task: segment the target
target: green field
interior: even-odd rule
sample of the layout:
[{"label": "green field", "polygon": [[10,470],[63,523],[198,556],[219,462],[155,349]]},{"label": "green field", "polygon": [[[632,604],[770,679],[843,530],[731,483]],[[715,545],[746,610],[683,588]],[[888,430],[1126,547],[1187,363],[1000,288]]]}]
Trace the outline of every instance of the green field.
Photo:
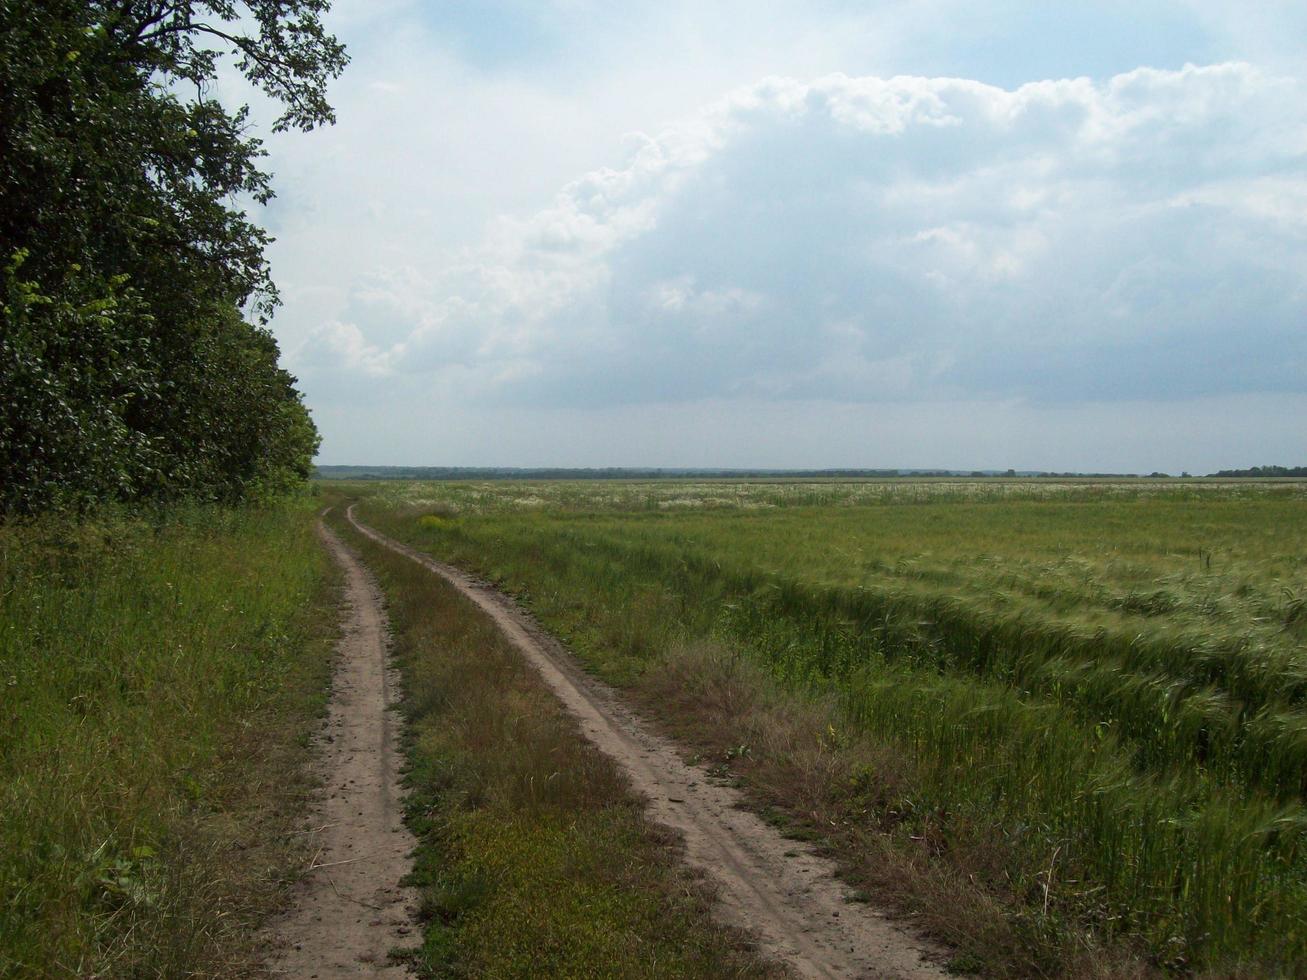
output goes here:
[{"label": "green field", "polygon": [[965,849],[991,850],[986,886],[1022,928],[1029,963],[1054,962],[1076,943],[1125,943],[1155,965],[1213,971],[1290,972],[1307,959],[1307,661],[1307,487],[1300,483],[899,481],[848,483],[381,483],[349,486],[368,495],[360,513],[382,529],[498,581],[517,594],[597,672],[637,690],[678,650],[705,641],[746,656],[797,697],[837,697],[843,729],[893,751],[909,770],[894,799],[869,791],[862,819],[892,838],[940,840],[938,861],[958,863]]}]

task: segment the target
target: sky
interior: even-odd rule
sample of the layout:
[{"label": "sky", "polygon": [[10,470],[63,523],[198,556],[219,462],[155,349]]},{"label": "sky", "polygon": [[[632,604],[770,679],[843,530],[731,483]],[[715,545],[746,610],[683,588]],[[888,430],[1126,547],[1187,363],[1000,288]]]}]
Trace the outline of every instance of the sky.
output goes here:
[{"label": "sky", "polygon": [[588,0],[337,0],[328,21],[354,60],[330,90],[337,126],[267,138],[278,197],[256,217],[277,237],[268,254],[285,302],[272,326],[324,437],[319,462],[453,466],[934,467],[1178,473],[1307,460],[1307,5],[1271,0],[1248,5],[1189,0],[1085,3],[630,0],[619,5]]}]

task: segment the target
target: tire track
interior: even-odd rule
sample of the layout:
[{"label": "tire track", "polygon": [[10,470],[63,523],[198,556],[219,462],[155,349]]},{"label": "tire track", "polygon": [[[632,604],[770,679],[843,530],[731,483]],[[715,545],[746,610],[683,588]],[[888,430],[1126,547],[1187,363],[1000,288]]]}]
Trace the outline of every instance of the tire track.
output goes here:
[{"label": "tire track", "polygon": [[563,646],[543,630],[512,599],[467,574],[392,539],[356,519],[352,504],[345,513],[352,526],[373,541],[418,563],[450,582],[494,620],[575,718],[588,739],[623,768],[636,791],[647,797],[649,818],[678,832],[684,840],[686,862],[705,873],[716,886],[721,919],[754,934],[764,952],[785,962],[803,977],[940,978],[948,975],[938,966],[944,951],[892,923],[864,904],[850,901],[850,890],[835,878],[833,864],[799,843],[785,838],[751,812],[740,809],[741,797],[735,789],[714,783],[703,767],[685,765],[672,742],[652,733],[614,691],[581,670]]},{"label": "tire track", "polygon": [[388,964],[391,949],[415,944],[414,895],[398,883],[411,867],[408,857],[416,843],[402,823],[402,798],[398,768],[400,758],[392,716],[397,683],[388,661],[388,623],[377,584],[356,555],[320,522],[317,533],[344,574],[346,608],[326,726],[318,738],[315,765],[325,791],[311,819],[313,858],[300,885],[293,910],[271,928],[269,938],[275,950],[267,965],[271,975],[301,978],[408,977],[407,968]]}]

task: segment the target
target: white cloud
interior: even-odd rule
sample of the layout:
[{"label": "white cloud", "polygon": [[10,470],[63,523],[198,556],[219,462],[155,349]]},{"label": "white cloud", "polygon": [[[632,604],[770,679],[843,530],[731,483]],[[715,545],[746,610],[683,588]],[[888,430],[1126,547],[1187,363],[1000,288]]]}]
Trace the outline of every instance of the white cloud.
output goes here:
[{"label": "white cloud", "polygon": [[[1274,415],[1300,398],[1306,376],[1307,103],[1302,97],[1305,13],[1291,0],[1239,7],[1199,0],[967,4],[961,0],[775,0],[762,16],[749,0],[638,0],[616,7],[580,0],[433,6],[416,0],[336,0],[333,21],[356,59],[332,94],[341,118],[337,128],[269,140],[280,199],[264,217],[279,240],[270,254],[286,303],[274,326],[326,433],[324,459],[465,462],[616,462],[756,462],[858,465],[853,445],[888,451],[865,464],[1121,466],[1142,457],[1143,433],[1170,433],[1197,454],[1237,430],[1287,459],[1307,449]],[[1051,432],[1080,432],[1081,459],[1055,463]],[[1228,411],[1231,430],[1177,423],[1182,414],[1210,420]],[[875,420],[908,428],[897,444]],[[1136,465],[1202,468],[1197,459]],[[1014,452],[1025,444],[1046,452],[1045,462]]]},{"label": "white cloud", "polygon": [[355,324],[329,320],[314,330],[305,343],[294,355],[299,364],[311,369],[353,372],[374,377],[388,375],[392,370],[393,352],[384,351],[367,341],[362,331]]},{"label": "white cloud", "polygon": [[[1168,71],[1142,69],[1096,84],[1084,79],[1030,84],[1011,91],[961,79],[824,77],[811,82],[772,77],[737,91],[656,137],[637,138],[625,166],[595,171],[564,186],[552,206],[526,218],[498,220],[484,246],[428,278],[413,270],[390,275],[381,299],[410,330],[398,338],[345,336],[339,323],[312,336],[300,356],[308,366],[315,346],[340,351],[362,371],[420,375],[482,403],[600,405],[742,395],[872,401],[901,398],[1018,397],[1050,401],[1303,390],[1307,245],[1300,202],[1307,196],[1307,118],[1297,84],[1239,63]],[[377,305],[376,284],[354,289],[352,302]]]}]

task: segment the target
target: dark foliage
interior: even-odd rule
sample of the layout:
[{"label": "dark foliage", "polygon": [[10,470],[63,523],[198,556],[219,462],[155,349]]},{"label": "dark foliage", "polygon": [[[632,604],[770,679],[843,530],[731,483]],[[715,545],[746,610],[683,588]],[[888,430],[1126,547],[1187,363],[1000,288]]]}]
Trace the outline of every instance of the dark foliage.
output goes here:
[{"label": "dark foliage", "polygon": [[1307,477],[1307,466],[1289,467],[1278,465],[1269,465],[1267,466],[1256,466],[1246,469],[1240,469],[1222,470],[1212,475],[1216,477],[1247,478],[1298,478]]},{"label": "dark foliage", "polygon": [[103,500],[190,497],[236,501],[279,491],[307,475],[318,437],[289,375],[277,367],[278,350],[264,325],[278,302],[263,254],[269,236],[246,216],[239,201],[265,202],[273,195],[259,140],[248,133],[248,112],[226,109],[209,94],[224,57],[284,108],[275,128],[309,129],[333,119],[324,86],[347,62],[342,46],[320,25],[328,0],[98,0],[0,0],[0,261],[5,262],[0,347],[0,509],[11,514],[62,506],[86,507]]}]

